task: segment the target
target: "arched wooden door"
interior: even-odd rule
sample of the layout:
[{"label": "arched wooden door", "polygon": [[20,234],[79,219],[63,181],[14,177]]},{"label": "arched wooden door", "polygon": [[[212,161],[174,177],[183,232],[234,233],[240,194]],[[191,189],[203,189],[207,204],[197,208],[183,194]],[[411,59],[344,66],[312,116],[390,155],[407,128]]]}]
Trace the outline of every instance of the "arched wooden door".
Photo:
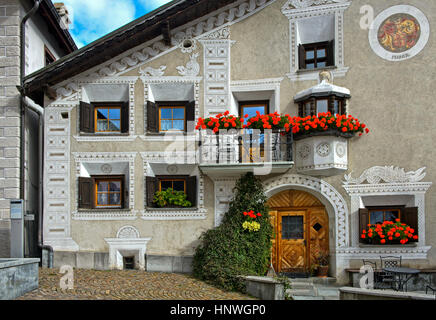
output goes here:
[{"label": "arched wooden door", "polygon": [[329,247],[329,233],[328,216],[324,205],[315,197],[307,192],[296,190],[287,190],[277,194],[268,200],[268,204],[270,208],[270,220],[274,228],[275,235],[273,240],[272,253],[272,258],[273,266],[276,272],[307,272],[311,265],[315,263],[317,257],[321,251],[328,253]]}]

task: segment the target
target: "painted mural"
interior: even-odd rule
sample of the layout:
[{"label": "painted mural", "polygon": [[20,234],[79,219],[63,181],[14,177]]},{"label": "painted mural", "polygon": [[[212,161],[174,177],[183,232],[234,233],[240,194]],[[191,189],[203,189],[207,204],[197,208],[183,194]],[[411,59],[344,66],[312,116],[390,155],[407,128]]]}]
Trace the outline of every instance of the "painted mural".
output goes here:
[{"label": "painted mural", "polygon": [[380,45],[387,50],[394,53],[399,53],[404,52],[414,47],[417,43],[421,34],[421,27],[417,20],[411,15],[403,13],[395,14],[386,19],[381,25],[378,32],[378,37]]}]

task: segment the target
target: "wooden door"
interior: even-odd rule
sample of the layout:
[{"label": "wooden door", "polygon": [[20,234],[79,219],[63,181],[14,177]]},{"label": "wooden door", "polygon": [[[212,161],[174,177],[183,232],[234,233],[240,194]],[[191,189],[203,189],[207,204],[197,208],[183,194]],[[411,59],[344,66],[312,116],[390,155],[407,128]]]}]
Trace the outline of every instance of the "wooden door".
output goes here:
[{"label": "wooden door", "polygon": [[308,262],[309,266],[316,263],[316,259],[321,252],[328,253],[329,249],[329,231],[328,216],[324,208],[310,208],[308,211],[308,232],[309,236],[308,247],[309,253]]},{"label": "wooden door", "polygon": [[278,215],[278,232],[277,236],[278,254],[278,272],[302,272],[307,269],[306,244],[306,211],[280,211]]}]

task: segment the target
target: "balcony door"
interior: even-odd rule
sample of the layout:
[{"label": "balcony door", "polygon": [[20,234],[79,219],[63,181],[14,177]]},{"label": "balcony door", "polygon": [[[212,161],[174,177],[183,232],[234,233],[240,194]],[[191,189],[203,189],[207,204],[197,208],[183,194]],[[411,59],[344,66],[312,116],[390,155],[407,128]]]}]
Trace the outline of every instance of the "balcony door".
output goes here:
[{"label": "balcony door", "polygon": [[304,273],[309,271],[311,265],[315,263],[317,257],[321,251],[328,253],[329,247],[329,229],[328,216],[324,206],[317,198],[310,194],[299,190],[286,190],[274,196],[268,200],[268,204],[271,209],[269,213],[271,222],[274,228],[275,236],[272,242],[272,260],[273,266],[276,272],[296,273]]}]

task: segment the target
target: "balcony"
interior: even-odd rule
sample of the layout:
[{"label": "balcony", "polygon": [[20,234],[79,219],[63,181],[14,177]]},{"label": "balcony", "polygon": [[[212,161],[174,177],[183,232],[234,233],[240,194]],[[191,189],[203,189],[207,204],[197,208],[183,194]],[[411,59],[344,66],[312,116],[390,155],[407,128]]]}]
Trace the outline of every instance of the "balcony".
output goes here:
[{"label": "balcony", "polygon": [[212,177],[227,176],[238,176],[247,172],[252,172],[256,175],[266,175],[274,173],[284,173],[293,167],[293,142],[292,133],[288,133],[284,130],[266,130],[262,133],[260,130],[246,129],[240,130],[221,130],[216,134],[206,131],[200,132],[200,141],[199,145],[200,153],[200,167],[203,173]]}]

